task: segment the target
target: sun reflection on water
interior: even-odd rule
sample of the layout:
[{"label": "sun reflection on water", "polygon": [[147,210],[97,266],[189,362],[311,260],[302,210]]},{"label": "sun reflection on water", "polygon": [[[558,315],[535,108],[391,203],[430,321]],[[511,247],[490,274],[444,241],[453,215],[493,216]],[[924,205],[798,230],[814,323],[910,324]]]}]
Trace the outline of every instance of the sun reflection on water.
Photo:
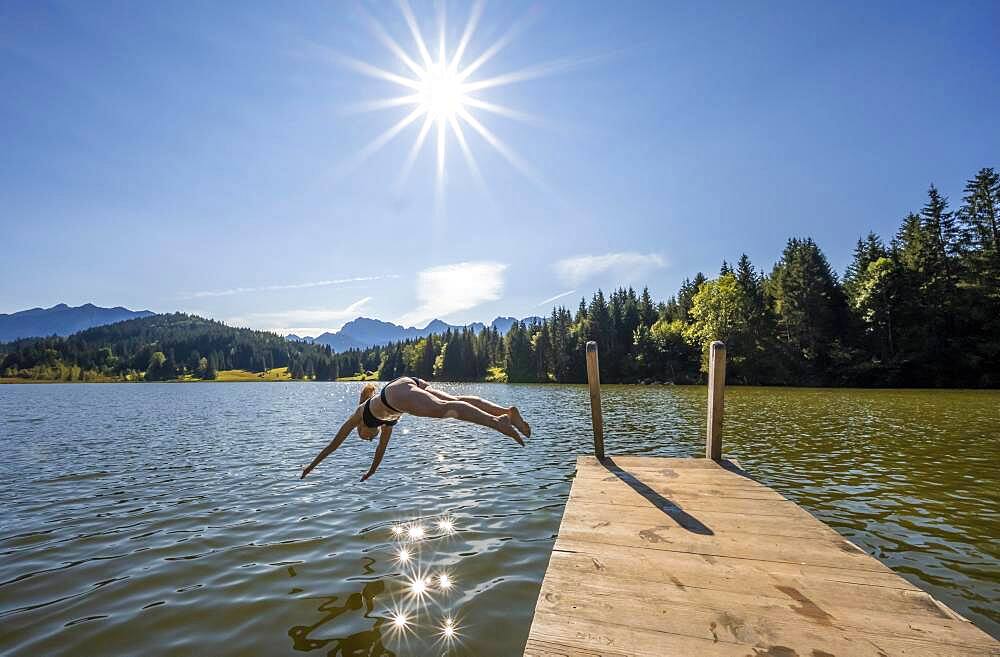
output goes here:
[{"label": "sun reflection on water", "polygon": [[451,641],[457,637],[457,628],[455,624],[454,619],[449,616],[445,617],[440,628],[440,633],[443,639]]},{"label": "sun reflection on water", "polygon": [[[444,568],[434,566],[433,561],[435,554],[432,548],[435,540],[455,534],[458,530],[452,516],[444,515],[437,518],[424,521],[394,522],[389,529],[396,543],[393,558],[402,570],[397,576],[400,586],[391,607],[387,611],[386,619],[390,633],[406,644],[411,634],[415,639],[422,636],[428,639],[435,638],[435,643],[447,648],[460,640],[459,626],[449,596],[455,589],[454,575]],[[427,525],[438,530],[432,535],[427,532]]]},{"label": "sun reflection on water", "polygon": [[419,597],[425,595],[428,591],[427,581],[422,578],[415,578],[409,582],[410,591],[414,596]]},{"label": "sun reflection on water", "polygon": [[394,627],[402,629],[407,627],[409,623],[409,620],[406,614],[402,612],[396,612],[392,617],[392,623]]}]

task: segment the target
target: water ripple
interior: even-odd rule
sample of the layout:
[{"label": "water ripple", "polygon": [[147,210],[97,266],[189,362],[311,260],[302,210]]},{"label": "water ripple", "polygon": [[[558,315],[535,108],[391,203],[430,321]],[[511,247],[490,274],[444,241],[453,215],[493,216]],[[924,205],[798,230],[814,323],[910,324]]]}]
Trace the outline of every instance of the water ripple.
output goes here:
[{"label": "water ripple", "polygon": [[[352,439],[305,481],[297,472],[323,446],[357,397],[359,384],[99,385],[6,386],[0,392],[1,495],[6,507],[0,518],[0,653],[21,655],[248,654],[421,655],[436,646],[445,617],[458,622],[448,655],[506,656],[520,653],[573,476],[575,454],[590,451],[588,396],[583,386],[443,386],[519,405],[536,428],[527,450],[476,426],[405,418],[378,474],[364,485],[357,482],[371,460],[372,444]],[[731,388],[727,397],[726,449],[759,479],[804,506],[858,545],[996,635],[1000,633],[998,482],[1000,394],[969,392],[798,390]],[[604,394],[608,452],[690,457],[704,452],[704,388],[608,386]],[[394,622],[416,570],[453,577],[453,587],[432,591],[405,632]],[[395,525],[416,522],[427,525],[408,563],[400,563]],[[438,530],[433,521],[446,516],[457,532]]]}]

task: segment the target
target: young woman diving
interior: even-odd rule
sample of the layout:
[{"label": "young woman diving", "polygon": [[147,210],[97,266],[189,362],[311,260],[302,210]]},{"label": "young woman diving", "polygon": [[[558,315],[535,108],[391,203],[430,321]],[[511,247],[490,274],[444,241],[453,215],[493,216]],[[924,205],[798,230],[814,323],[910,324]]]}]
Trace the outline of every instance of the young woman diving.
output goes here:
[{"label": "young woman diving", "polygon": [[362,389],[358,407],[340,428],[333,439],[301,473],[302,479],[342,444],[352,430],[356,428],[360,437],[370,441],[378,434],[379,440],[371,467],[360,481],[364,481],[374,474],[384,456],[393,428],[404,413],[421,417],[440,418],[455,418],[494,429],[512,438],[524,447],[524,442],[518,431],[530,438],[531,428],[524,420],[515,406],[505,408],[485,399],[473,396],[454,396],[430,387],[426,381],[415,377],[400,377],[384,385],[377,397],[375,386],[369,382]]}]

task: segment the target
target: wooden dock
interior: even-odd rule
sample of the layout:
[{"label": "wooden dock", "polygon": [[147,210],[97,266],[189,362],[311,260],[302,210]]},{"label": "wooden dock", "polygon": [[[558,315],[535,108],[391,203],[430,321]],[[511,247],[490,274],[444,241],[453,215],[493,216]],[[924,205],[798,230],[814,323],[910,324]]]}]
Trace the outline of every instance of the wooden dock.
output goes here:
[{"label": "wooden dock", "polygon": [[[605,459],[582,455],[540,593],[524,655],[532,657],[576,657],[640,655],[654,657],[885,657],[1000,656],[1000,644],[971,623],[895,573],[781,494],[758,482],[729,460],[618,456]],[[721,418],[710,418],[707,452],[721,454]],[[721,392],[711,405],[721,414]]]}]

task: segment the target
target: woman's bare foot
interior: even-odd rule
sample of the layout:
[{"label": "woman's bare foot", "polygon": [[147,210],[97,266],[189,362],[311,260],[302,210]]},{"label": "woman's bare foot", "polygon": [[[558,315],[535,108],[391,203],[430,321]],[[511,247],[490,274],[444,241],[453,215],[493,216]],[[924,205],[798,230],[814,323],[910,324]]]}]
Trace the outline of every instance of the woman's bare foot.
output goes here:
[{"label": "woman's bare foot", "polygon": [[515,427],[526,437],[531,437],[531,428],[527,422],[522,417],[517,407],[515,406],[511,406],[508,414]]},{"label": "woman's bare foot", "polygon": [[513,425],[510,417],[506,415],[497,416],[497,430],[512,438],[522,446],[526,445],[523,440]]}]

